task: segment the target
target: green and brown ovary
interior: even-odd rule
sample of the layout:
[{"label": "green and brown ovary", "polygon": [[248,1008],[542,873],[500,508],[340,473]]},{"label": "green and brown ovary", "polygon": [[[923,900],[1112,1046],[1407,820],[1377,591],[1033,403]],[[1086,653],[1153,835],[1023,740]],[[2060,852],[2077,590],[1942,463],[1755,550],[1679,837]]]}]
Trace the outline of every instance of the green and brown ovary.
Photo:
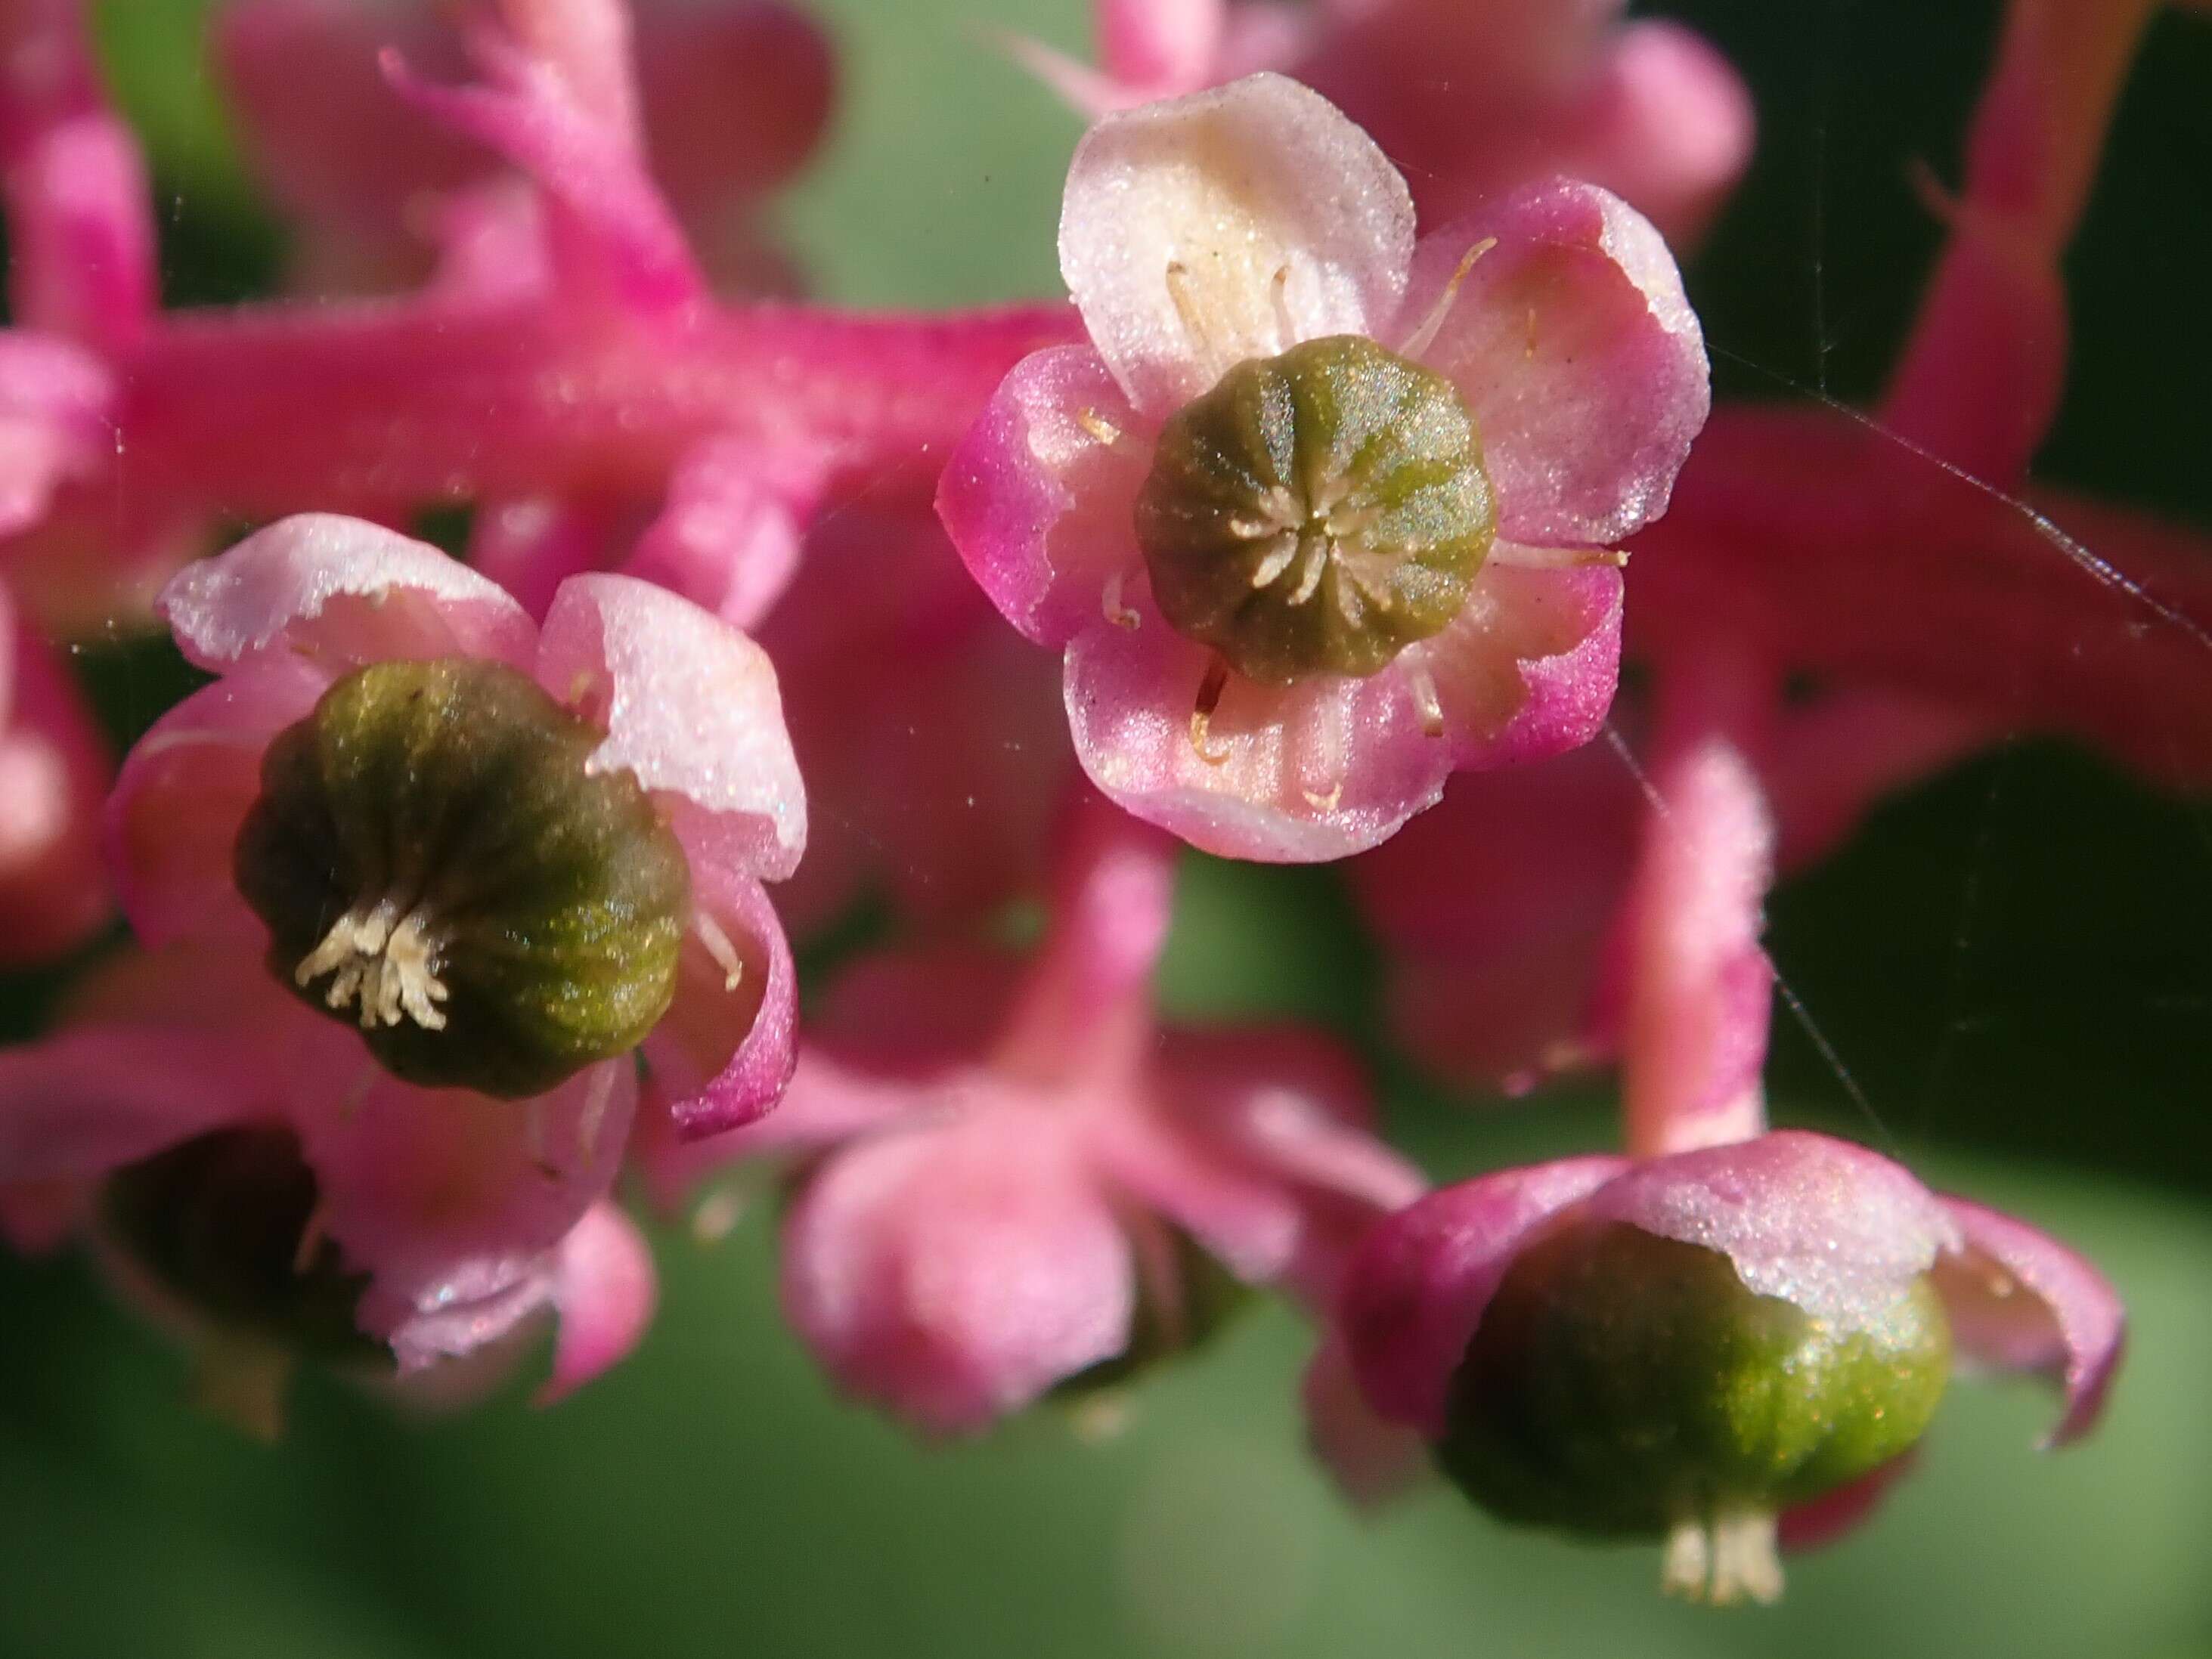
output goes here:
[{"label": "green and brown ovary", "polygon": [[388,1364],[389,1349],[359,1329],[356,1316],[368,1278],[346,1269],[336,1243],[317,1234],[318,1186],[294,1133],[281,1126],[254,1126],[210,1131],[112,1173],[103,1186],[100,1209],[104,1233],[161,1291],[226,1333],[260,1337],[296,1354],[333,1364]]},{"label": "green and brown ovary", "polygon": [[1442,631],[1461,611],[1494,537],[1495,507],[1473,419],[1450,381],[1358,336],[1310,340],[1274,358],[1246,361],[1165,423],[1135,507],[1135,531],[1160,612],[1178,632],[1215,650],[1239,675],[1285,686],[1316,675],[1368,676],[1388,665],[1407,646]]},{"label": "green and brown ovary", "polygon": [[604,734],[562,708],[528,677],[496,663],[459,658],[376,663],[336,682],[307,717],[277,735],[264,757],[261,795],[241,826],[233,857],[237,887],[270,931],[270,971],[313,1006],[357,1024],[379,1061],[406,1082],[521,1097],[544,1092],[587,1065],[630,1051],[668,1009],[690,903],[685,854],[630,772],[586,770]]},{"label": "green and brown ovary", "polygon": [[1787,1301],[1748,1290],[1725,1255],[1617,1224],[1570,1224],[1523,1249],[1496,1291],[1453,1382],[1438,1463],[1472,1499],[1503,1519],[1599,1536],[1657,1536],[1718,1515],[1777,1513],[1838,1489],[1911,1449],[1930,1422],[1949,1376],[1951,1335],[1939,1297],[1924,1274],[1899,1289],[1877,1318],[1842,1332]]}]

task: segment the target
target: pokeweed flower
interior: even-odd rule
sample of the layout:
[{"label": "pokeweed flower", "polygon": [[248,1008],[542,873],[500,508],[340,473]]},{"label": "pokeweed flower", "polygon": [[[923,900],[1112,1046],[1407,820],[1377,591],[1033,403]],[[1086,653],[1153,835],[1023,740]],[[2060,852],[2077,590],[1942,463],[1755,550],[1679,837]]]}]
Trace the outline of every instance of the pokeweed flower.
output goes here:
[{"label": "pokeweed flower", "polygon": [[1557,172],[1589,180],[1619,194],[1652,220],[1677,247],[1700,234],[1749,161],[1755,123],[1749,93],[1723,55],[1694,33],[1665,19],[1625,20],[1620,0],[1334,0],[1295,9],[1265,0],[1097,0],[1093,9],[1098,67],[1084,67],[1025,39],[1013,43],[1018,55],[1078,107],[1093,114],[1200,90],[1261,70],[1279,70],[1317,89],[1374,137],[1403,167],[1425,219],[1453,218],[1495,194]]},{"label": "pokeweed flower", "polygon": [[1663,1538],[1665,1587],[1696,1600],[1773,1600],[1782,1589],[1776,1536],[1830,1537],[1861,1513],[1925,1431],[1954,1364],[2038,1373],[2060,1384],[2066,1404],[2051,1443],[2069,1442],[2094,1426],[2123,1350],[2124,1314],[2111,1285],[2073,1251],[2016,1219],[1929,1192],[1898,1164],[1841,1140],[1787,1131],[1643,1161],[1595,1156],[1500,1172],[1441,1189],[1379,1225],[1353,1256],[1340,1304],[1340,1334],[1364,1399],[1376,1413],[1425,1437],[1439,1467],[1469,1497],[1502,1518],[1598,1538]]},{"label": "pokeweed flower", "polygon": [[933,1433],[975,1431],[1054,1390],[1083,1389],[1204,1339],[1250,1284],[1281,1284],[1312,1301],[1326,1297],[1350,1246],[1373,1221],[1421,1191],[1419,1175],[1370,1135],[1365,1098],[1346,1056],[1317,1036],[1286,1030],[1162,1030],[1147,990],[1172,900],[1172,842],[1095,805],[1069,837],[1048,937],[1025,966],[957,950],[876,957],[853,967],[815,1021],[785,1104],[761,1124],[688,1147],[646,1142],[646,1166],[668,1196],[736,1161],[775,1154],[791,1161],[793,1186],[783,1237],[783,1302],[801,1336],[842,1389]]},{"label": "pokeweed flower", "polygon": [[1622,599],[1615,542],[1656,516],[1710,404],[1705,352],[1671,258],[1647,222],[1601,190],[1560,182],[1527,188],[1416,246],[1405,182],[1369,138],[1305,88],[1263,74],[1223,89],[1103,118],[1078,147],[1063,206],[1060,261],[1092,343],[1039,351],[1016,367],[945,470],[939,510],[972,574],[1018,629],[1065,653],[1066,699],[1079,758],[1097,787],[1129,811],[1215,853],[1281,860],[1330,860],[1379,842],[1437,797],[1448,774],[1572,748],[1595,730],[1613,690]]},{"label": "pokeweed flower", "polygon": [[[457,79],[469,66],[465,30],[428,4],[370,4],[362,0],[233,0],[211,20],[210,50],[260,173],[299,227],[295,279],[316,291],[368,291],[410,284],[430,270],[441,204],[498,192],[501,170],[493,153],[420,116],[385,77],[379,54],[391,51],[415,70],[439,80]],[[740,292],[781,291],[793,283],[757,222],[761,200],[789,180],[817,148],[834,100],[834,64],[830,43],[811,17],[772,0],[712,5],[643,3],[632,18],[616,7],[533,4],[505,8],[522,41],[589,82],[571,89],[622,127],[639,130],[654,177],[677,211],[702,265],[723,286]],[[635,58],[634,89],[624,58]]]},{"label": "pokeweed flower", "polygon": [[628,1071],[637,1049],[689,1132],[705,1133],[746,1121],[772,1106],[791,1067],[793,978],[782,932],[759,883],[789,873],[805,844],[805,805],[767,659],[749,639],[686,602],[633,578],[585,574],[562,586],[540,627],[498,586],[427,545],[358,520],[309,515],[283,520],[174,578],[159,604],[187,658],[221,678],[160,720],[126,758],[107,818],[110,849],[126,913],[145,941],[234,940],[264,949],[271,978],[328,1018],[350,1027],[385,1072],[410,1084],[526,1100]]},{"label": "pokeweed flower", "polygon": [[648,1321],[653,1292],[650,1257],[636,1231],[606,1198],[633,1112],[635,1075],[623,1066],[583,1071],[542,1099],[532,1128],[508,1103],[460,1090],[410,1085],[377,1067],[347,1032],[285,994],[249,950],[183,945],[111,959],[79,988],[52,1035],[0,1054],[0,1191],[20,1243],[53,1243],[74,1226],[129,1297],[190,1344],[210,1402],[257,1431],[274,1431],[285,1380],[299,1362],[320,1364],[365,1379],[415,1378],[450,1361],[513,1343],[550,1311],[562,1327],[546,1399],[577,1386],[628,1352]]},{"label": "pokeweed flower", "polygon": [[6,587],[0,585],[0,964],[15,965],[54,957],[87,938],[111,916],[112,907],[100,862],[95,830],[113,765],[63,665],[17,611]]}]

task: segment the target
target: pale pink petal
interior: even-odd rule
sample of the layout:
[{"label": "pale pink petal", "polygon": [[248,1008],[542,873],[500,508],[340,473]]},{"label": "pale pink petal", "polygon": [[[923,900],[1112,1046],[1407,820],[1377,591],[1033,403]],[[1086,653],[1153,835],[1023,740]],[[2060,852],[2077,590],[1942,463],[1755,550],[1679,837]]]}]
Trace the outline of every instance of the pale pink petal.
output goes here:
[{"label": "pale pink petal", "polygon": [[1142,563],[1131,523],[1134,501],[1151,458],[1134,416],[1098,355],[1088,347],[1065,346],[1032,353],[1015,367],[951,455],[939,485],[937,510],[970,574],[1011,623],[1033,641],[1056,647],[1108,613],[1121,580],[1135,581]]},{"label": "pale pink petal", "polygon": [[1117,82],[1172,92],[1186,91],[1204,84],[1217,61],[1227,25],[1230,8],[1225,0],[1099,0],[1093,10],[1099,65]]},{"label": "pale pink petal", "polygon": [[185,568],[165,587],[157,606],[186,657],[203,668],[219,672],[283,654],[305,658],[334,678],[363,664],[388,659],[474,655],[527,666],[534,640],[528,614],[497,585],[431,546],[360,519],[308,513],[285,519],[243,539],[223,554]]},{"label": "pale pink petal", "polygon": [[85,939],[112,915],[112,905],[99,857],[97,830],[113,765],[70,673],[45,641],[14,617],[5,588],[0,586],[0,964],[27,963],[56,957]]},{"label": "pale pink petal", "polygon": [[635,1349],[651,1322],[657,1301],[657,1280],[652,1252],[645,1238],[617,1204],[605,1199],[592,1206],[558,1247],[552,1297],[559,1322],[551,1374],[534,1397],[540,1407],[556,1403],[621,1361]]},{"label": "pale pink petal", "polygon": [[986,1113],[945,1130],[890,1134],[830,1158],[802,1190],[787,1221],[783,1267],[784,1307],[805,1340],[843,1389],[934,1432],[975,1431],[1033,1401],[1056,1382],[1121,1352],[1127,1342],[1133,1295],[1129,1246],[1114,1216],[1051,1118],[1018,1109]]},{"label": "pale pink petal", "polygon": [[682,947],[672,1005],[643,1044],[643,1056],[684,1138],[710,1135],[748,1123],[772,1109],[792,1076],[797,1020],[795,974],[781,924],[758,882],[696,854],[692,860],[693,921]]},{"label": "pale pink petal", "polygon": [[1630,1167],[1622,1158],[1593,1156],[1503,1171],[1444,1188],[1381,1223],[1352,1258],[1336,1313],[1355,1376],[1368,1403],[1384,1417],[1434,1438],[1444,1431],[1447,1391],[1491,1297],[1529,1232],[1565,1206],[1578,1202]]},{"label": "pale pink petal", "polygon": [[1863,1148],[1826,1136],[1781,1130],[1752,1140],[1686,1152],[1637,1164],[1590,1198],[1586,1212],[1593,1221],[1623,1221],[1658,1236],[1719,1251],[1729,1257],[1744,1284],[1758,1294],[1781,1297],[1848,1332],[1886,1316],[1898,1293],[1958,1243],[1959,1229],[1937,1200],[1901,1166]]},{"label": "pale pink petal", "polygon": [[1475,420],[1505,538],[1543,546],[1608,546],[1665,513],[1674,480],[1711,409],[1709,372],[1702,334],[1671,254],[1651,224],[1615,197],[1589,185],[1556,181],[1529,186],[1422,240],[1401,319],[1408,335],[1431,313],[1467,254],[1486,241],[1423,359],[1458,385]]},{"label": "pale pink petal", "polygon": [[60,338],[17,331],[0,330],[0,537],[33,523],[45,513],[57,486],[89,468],[113,446],[108,411],[115,392],[110,370],[95,357]]},{"label": "pale pink petal", "polygon": [[1942,1205],[1965,1238],[1965,1249],[1939,1264],[1936,1274],[1961,1356],[1983,1367],[2039,1373],[2063,1388],[2065,1410],[2045,1443],[2062,1446],[2087,1433],[2096,1424],[2125,1348],[2125,1310],[2114,1287],[2092,1264],[2057,1241],[2018,1220],[1966,1200],[1946,1198]]},{"label": "pale pink petal", "polygon": [[[551,1251],[611,1185],[636,1097],[634,1069],[626,1060],[589,1066],[554,1091],[528,1101],[495,1100],[461,1090],[418,1090],[387,1076],[342,1026],[316,1019],[335,1042],[321,1067],[303,1073],[292,1093],[291,1115],[319,1182],[326,1230],[351,1262],[374,1277],[362,1309],[363,1328],[392,1342],[404,1367],[502,1334],[548,1293]],[[514,1296],[536,1283],[528,1307],[514,1306]]]},{"label": "pale pink petal", "polygon": [[1618,686],[1624,594],[1620,570],[1606,564],[1549,569],[1515,564],[1516,549],[1496,548],[1459,616],[1442,633],[1407,653],[1431,677],[1455,769],[1480,769],[1540,758],[1582,745],[1601,729]]},{"label": "pale pink petal", "polygon": [[1239,1278],[1252,1283],[1271,1283],[1291,1273],[1308,1223],[1301,1195],[1290,1184],[1175,1122],[1166,1113],[1136,1105],[1100,1112],[1088,1128],[1089,1158],[1129,1199],[1175,1221]]},{"label": "pale pink petal", "polygon": [[1748,89],[1725,56],[1693,32],[1665,19],[1644,19],[1627,23],[1611,33],[1594,86],[1566,111],[1551,165],[1570,176],[1600,183],[1649,217],[1678,249],[1699,240],[1751,159],[1757,118]]},{"label": "pale pink petal", "polygon": [[623,572],[669,588],[739,629],[754,629],[781,598],[799,567],[803,524],[820,499],[823,483],[821,464],[814,456],[780,455],[744,441],[724,441],[703,444],[678,462],[661,514],[645,530]]},{"label": "pale pink petal", "polygon": [[1146,596],[1132,608],[1139,625],[1131,629],[1099,620],[1071,641],[1065,665],[1065,702],[1079,758],[1094,784],[1126,810],[1210,853],[1266,861],[1301,862],[1336,859],[1377,844],[1437,798],[1452,763],[1451,744],[1424,732],[1415,696],[1396,665],[1367,679],[1319,678],[1282,690],[1232,676],[1210,722],[1207,759],[1192,743],[1192,714],[1210,654],[1169,628]]},{"label": "pale pink petal", "polygon": [[235,890],[232,854],[240,826],[260,793],[261,758],[276,732],[307,715],[329,684],[326,671],[301,659],[270,654],[195,693],[158,720],[125,757],[101,824],[104,849],[121,905],[143,942],[153,946],[196,934],[260,940],[262,928]]},{"label": "pale pink petal", "polygon": [[1027,962],[1018,952],[978,941],[950,939],[875,950],[842,968],[808,1013],[808,1037],[876,1073],[916,1079],[934,1076],[981,1052],[1004,1028],[1027,975]]},{"label": "pale pink petal", "polygon": [[1710,738],[1660,760],[1653,779],[1664,808],[1644,815],[1644,838],[1621,925],[1627,995],[1622,1032],[1624,1116],[1630,1147],[1645,1155],[1736,1140],[1759,1133],[1765,1123],[1762,1075],[1770,1028],[1774,969],[1760,944],[1764,900],[1773,879],[1773,824],[1760,786],[1741,751],[1722,738]]},{"label": "pale pink petal", "polygon": [[89,1024],[0,1052],[0,1185],[95,1177],[221,1124],[271,1110],[272,1103],[254,1101],[237,1065],[238,1033]]},{"label": "pale pink petal", "polygon": [[436,85],[415,76],[397,52],[387,51],[380,62],[393,87],[407,102],[501,155],[531,176],[559,209],[556,246],[564,277],[587,281],[617,302],[652,313],[688,305],[702,297],[705,288],[681,231],[637,153],[635,135],[592,106],[569,76],[510,42],[487,35],[474,43],[489,77],[489,84],[458,88]]},{"label": "pale pink petal", "polygon": [[564,583],[546,617],[538,654],[536,676],[551,694],[604,726],[609,735],[588,763],[593,770],[629,769],[656,796],[694,856],[770,880],[789,874],[804,848],[807,824],[804,792],[785,727],[775,670],[751,639],[685,599],[632,577],[587,574]]},{"label": "pale pink petal", "polygon": [[1413,247],[1413,211],[1403,179],[1374,143],[1317,94],[1283,77],[1263,73],[1216,90],[1105,117],[1085,136],[1069,167],[1059,240],[1061,270],[1097,348],[1132,402],[1156,421],[1212,386],[1229,367],[1247,357],[1276,355],[1304,338],[1376,332],[1397,310]]},{"label": "pale pink petal", "polygon": [[1373,1507],[1395,1497],[1418,1481],[1429,1468],[1427,1445],[1417,1432],[1376,1413],[1361,1395],[1341,1334],[1328,1331],[1304,1372],[1301,1386],[1309,1444],[1351,1504],[1362,1508]]},{"label": "pale pink petal", "polygon": [[726,0],[715,7],[647,6],[638,10],[635,43],[647,139],[655,172],[698,240],[714,246],[714,226],[790,179],[813,155],[829,123],[838,76],[835,50],[823,24],[805,10],[772,0]]}]

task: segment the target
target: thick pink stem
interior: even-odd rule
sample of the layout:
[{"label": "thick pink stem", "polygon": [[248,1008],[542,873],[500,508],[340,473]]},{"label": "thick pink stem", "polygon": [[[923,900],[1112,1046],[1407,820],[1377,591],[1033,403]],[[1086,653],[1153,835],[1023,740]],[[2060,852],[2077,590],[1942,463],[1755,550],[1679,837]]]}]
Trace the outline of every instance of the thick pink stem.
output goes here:
[{"label": "thick pink stem", "polygon": [[1772,879],[1774,829],[1769,805],[1745,750],[1769,686],[1747,673],[1703,662],[1661,688],[1661,722],[1651,782],[1657,799],[1646,816],[1644,839],[1625,915],[1626,980],[1622,1080],[1625,1139],[1632,1157],[1653,1158],[1755,1137],[1766,1128],[1761,1074],[1770,1029],[1773,969],[1759,943],[1762,903]]},{"label": "thick pink stem", "polygon": [[183,520],[223,515],[255,519],[309,508],[387,517],[430,501],[610,493],[657,498],[679,456],[710,435],[830,453],[848,477],[937,458],[961,434],[1011,364],[1032,349],[1075,337],[1073,311],[1044,305],[945,318],[865,317],[776,306],[702,307],[673,321],[643,324],[604,311],[541,304],[470,310],[405,301],[348,307],[266,306],[174,318],[120,368],[125,386],[112,468],[80,485],[53,536],[94,528],[131,538]]},{"label": "thick pink stem", "polygon": [[2013,0],[1996,66],[1974,119],[1960,197],[1945,207],[1952,233],[1881,413],[1889,425],[1983,478],[2008,488],[2022,475],[2057,410],[2065,369],[2067,316],[2059,261],[2086,203],[2113,107],[2156,0]]}]

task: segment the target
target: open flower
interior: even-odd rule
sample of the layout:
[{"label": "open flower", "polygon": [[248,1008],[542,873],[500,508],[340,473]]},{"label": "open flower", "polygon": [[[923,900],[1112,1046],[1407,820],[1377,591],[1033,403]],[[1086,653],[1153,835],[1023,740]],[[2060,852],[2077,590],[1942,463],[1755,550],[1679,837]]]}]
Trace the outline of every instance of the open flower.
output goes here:
[{"label": "open flower", "polygon": [[2051,1442],[2063,1444],[2093,1427],[2122,1352],[2124,1315],[2112,1286],[2074,1252],[2015,1219],[1928,1191],[1902,1168],[1862,1148],[1814,1134],[1778,1132],[1646,1161],[1592,1156],[1489,1175],[1438,1191],[1378,1226],[1352,1259],[1339,1306],[1341,1340],[1367,1404],[1429,1440],[1441,1468],[1474,1500],[1505,1518],[1591,1535],[1665,1538],[1668,1588],[1717,1602],[1778,1595],[1778,1524],[1786,1542],[1830,1537],[1865,1510],[1927,1426],[1954,1362],[2046,1376],[2063,1389],[2065,1409]]},{"label": "open flower", "polygon": [[681,1148],[647,1144],[647,1166],[670,1197],[734,1159],[779,1154],[796,1160],[793,1197],[785,1225],[782,1285],[788,1316],[841,1386],[932,1432],[973,1431],[1062,1386],[1116,1379],[1139,1363],[1200,1341],[1236,1301],[1238,1284],[1282,1284],[1314,1302],[1327,1297],[1350,1248],[1372,1222],[1421,1191],[1419,1176],[1369,1134],[1364,1096],[1346,1055],[1312,1035],[1282,1030],[1161,1030],[1148,989],[1171,902],[1172,842],[1100,806],[1072,837],[1049,936],[1036,959],[1013,973],[1006,959],[947,951],[873,958],[852,969],[811,1032],[785,1104],[760,1125]]},{"label": "open flower", "polygon": [[1376,146],[1312,92],[1266,74],[1214,92],[1103,118],[1077,150],[1062,211],[1060,262],[1092,343],[1039,351],[1017,366],[947,467],[939,507],[970,570],[1010,620],[1037,642],[1064,649],[1066,703],[1079,759],[1097,786],[1129,811],[1216,853],[1291,861],[1332,859],[1377,843],[1437,798],[1449,774],[1572,748],[1595,731],[1614,689],[1622,596],[1613,543],[1656,517],[1710,404],[1704,343],[1665,246],[1646,222],[1601,190],[1562,182],[1528,188],[1416,246],[1406,185]]},{"label": "open flower", "polygon": [[629,577],[586,574],[562,585],[540,627],[501,589],[430,547],[359,520],[309,515],[283,520],[175,578],[160,604],[188,659],[221,677],[160,720],[128,756],[108,813],[108,842],[126,913],[149,945],[195,938],[264,947],[270,975],[323,1015],[351,1027],[388,1073],[420,1085],[529,1098],[628,1071],[636,1048],[692,1133],[745,1122],[772,1105],[790,1070],[793,979],[782,933],[759,883],[789,873],[805,843],[805,805],[767,659],[747,638],[686,602]]},{"label": "open flower", "polygon": [[522,1115],[504,1100],[406,1085],[380,1069],[346,1032],[284,994],[247,950],[184,945],[112,960],[80,988],[54,1034],[0,1054],[0,1189],[54,1221],[73,1220],[131,1298],[189,1342],[215,1404],[271,1429],[285,1374],[304,1359],[368,1377],[408,1376],[505,1341],[550,1310],[562,1322],[549,1395],[567,1391],[622,1356],[642,1331],[653,1299],[651,1264],[641,1238],[606,1198],[631,1117],[635,1083],[627,1066],[582,1072]]}]

